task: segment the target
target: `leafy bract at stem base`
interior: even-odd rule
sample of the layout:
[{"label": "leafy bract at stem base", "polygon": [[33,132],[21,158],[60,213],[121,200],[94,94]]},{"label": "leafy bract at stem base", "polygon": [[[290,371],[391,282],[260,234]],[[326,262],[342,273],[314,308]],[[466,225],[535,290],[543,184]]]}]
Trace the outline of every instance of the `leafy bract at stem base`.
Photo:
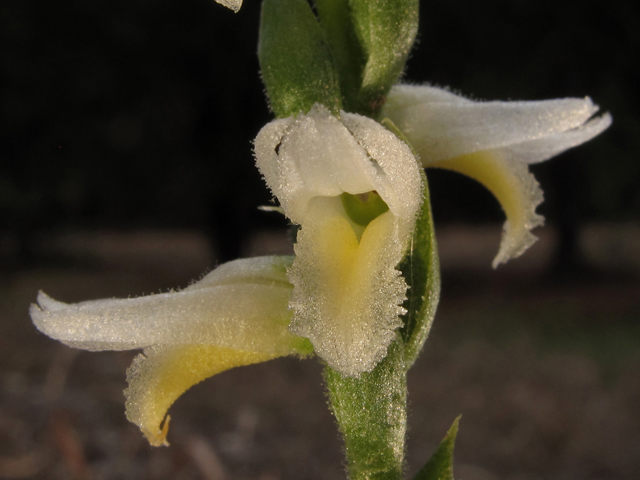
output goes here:
[{"label": "leafy bract at stem base", "polygon": [[437,449],[422,469],[416,475],[412,480],[454,480],[453,475],[453,457],[454,447],[459,425],[460,415],[455,420],[444,438]]},{"label": "leafy bract at stem base", "polygon": [[262,7],[258,52],[262,76],[271,107],[277,117],[283,118],[307,112],[316,102],[321,104],[337,115],[342,107],[338,78],[324,32],[321,28],[315,15],[306,0],[264,0]]}]

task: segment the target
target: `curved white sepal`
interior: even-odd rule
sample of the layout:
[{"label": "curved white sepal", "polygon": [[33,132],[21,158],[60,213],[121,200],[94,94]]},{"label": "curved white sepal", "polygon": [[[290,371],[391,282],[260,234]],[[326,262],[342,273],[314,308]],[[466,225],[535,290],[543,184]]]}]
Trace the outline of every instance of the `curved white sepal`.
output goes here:
[{"label": "curved white sepal", "polygon": [[450,169],[467,175],[483,183],[498,199],[507,217],[500,249],[493,263],[494,267],[521,254],[537,240],[529,231],[543,223],[543,218],[534,212],[543,197],[540,187],[526,165],[543,161],[591,139],[606,129],[611,123],[611,115],[591,118],[599,109],[589,98],[581,99],[572,98],[529,102],[476,102],[444,89],[428,86],[398,85],[392,88],[381,115],[390,119],[403,133],[419,154],[424,166]]},{"label": "curved white sepal", "polygon": [[571,98],[553,100],[505,102],[501,101],[477,102],[455,95],[448,91],[428,86],[416,86],[400,85],[392,88],[381,114],[393,121],[420,155],[424,166],[430,166],[434,163],[449,158],[481,151],[516,146],[525,142],[542,140],[579,129],[599,110],[588,97],[583,99]]},{"label": "curved white sepal", "polygon": [[291,334],[287,328],[292,315],[287,306],[293,289],[286,277],[286,268],[291,265],[292,257],[257,257],[223,264],[201,280],[182,291],[130,299],[108,299],[69,304],[56,301],[41,292],[38,296],[38,305],[32,305],[30,311],[33,322],[40,331],[68,345],[89,350],[122,350],[144,347],[144,353],[137,356],[128,372],[129,388],[125,391],[127,418],[140,427],[152,446],[166,445],[169,418],[166,413],[171,404],[191,386],[211,376],[228,369],[291,354],[309,354],[312,350],[308,340]]},{"label": "curved white sepal", "polygon": [[30,307],[31,318],[38,329],[49,336],[73,347],[91,350],[124,350],[159,345],[193,345],[198,344],[266,353],[286,354],[299,347],[302,340],[290,334],[286,329],[292,314],[287,308],[292,288],[285,278],[285,269],[290,263],[291,257],[266,257],[253,259],[240,260],[223,265],[195,284],[182,291],[127,299],[107,299],[68,304],[55,301],[42,292],[38,295],[38,304]]},{"label": "curved white sepal", "polygon": [[558,133],[539,139],[521,143],[510,147],[512,154],[521,161],[523,161],[528,164],[535,164],[549,159],[569,149],[580,145],[594,138],[607,129],[612,124],[612,118],[610,114],[606,113],[601,116],[593,118],[583,125],[577,128],[567,131]]},{"label": "curved white sepal", "polygon": [[218,3],[232,10],[237,13],[241,7],[243,2],[243,0],[214,0]]},{"label": "curved white sepal", "polygon": [[403,255],[404,247],[398,236],[398,225],[390,211],[374,219],[364,231],[360,240],[346,218],[341,204],[329,198],[319,198],[311,205],[309,218],[298,233],[298,241],[295,246],[296,259],[290,271],[290,278],[295,287],[290,304],[295,313],[290,329],[296,334],[310,339],[317,354],[333,368],[345,375],[358,377],[360,373],[371,370],[386,354],[387,347],[395,337],[395,330],[403,324],[398,317],[405,312],[401,305],[405,298],[407,286],[396,267]]}]

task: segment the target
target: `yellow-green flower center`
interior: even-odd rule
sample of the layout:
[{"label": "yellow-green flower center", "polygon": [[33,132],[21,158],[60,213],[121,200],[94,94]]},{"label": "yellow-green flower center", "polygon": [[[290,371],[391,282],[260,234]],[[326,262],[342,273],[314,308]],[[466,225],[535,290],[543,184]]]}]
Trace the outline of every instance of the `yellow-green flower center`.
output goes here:
[{"label": "yellow-green flower center", "polygon": [[366,227],[369,223],[382,214],[389,210],[388,206],[376,191],[371,191],[362,194],[352,195],[345,192],[341,196],[342,204],[346,213],[355,224]]}]

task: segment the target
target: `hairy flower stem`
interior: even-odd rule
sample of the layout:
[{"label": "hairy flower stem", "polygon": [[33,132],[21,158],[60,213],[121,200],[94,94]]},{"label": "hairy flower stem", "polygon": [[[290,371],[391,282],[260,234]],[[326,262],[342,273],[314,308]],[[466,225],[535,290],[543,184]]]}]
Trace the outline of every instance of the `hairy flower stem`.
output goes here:
[{"label": "hairy flower stem", "polygon": [[325,367],[324,376],[329,394],[330,404],[344,438],[350,480],[398,480],[402,478],[404,463],[404,452],[407,414],[406,407],[406,375],[404,351],[404,344],[399,337],[389,348],[387,356],[370,372],[362,374],[359,378],[347,377],[329,367]]}]

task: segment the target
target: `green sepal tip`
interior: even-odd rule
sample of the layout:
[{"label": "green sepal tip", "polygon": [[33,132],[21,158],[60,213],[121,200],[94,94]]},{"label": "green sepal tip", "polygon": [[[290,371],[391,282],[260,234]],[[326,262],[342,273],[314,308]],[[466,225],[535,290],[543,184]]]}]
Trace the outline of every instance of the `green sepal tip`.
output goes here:
[{"label": "green sepal tip", "polygon": [[338,78],[325,35],[314,13],[306,0],[264,0],[262,7],[258,52],[262,77],[270,104],[276,116],[282,118],[308,112],[316,102],[326,106],[333,114],[338,114],[341,108],[341,98]]}]

